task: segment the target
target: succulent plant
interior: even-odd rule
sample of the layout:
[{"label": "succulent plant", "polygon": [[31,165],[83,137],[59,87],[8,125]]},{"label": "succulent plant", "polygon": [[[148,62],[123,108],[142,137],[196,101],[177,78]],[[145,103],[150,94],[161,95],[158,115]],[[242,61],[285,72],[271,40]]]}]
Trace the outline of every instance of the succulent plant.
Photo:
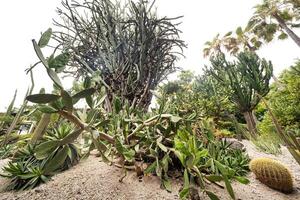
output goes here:
[{"label": "succulent plant", "polygon": [[268,158],[259,158],[252,160],[250,163],[250,169],[256,176],[258,180],[259,180],[266,185],[272,188],[280,191],[286,193],[291,193],[293,190],[293,181],[291,173],[287,167],[285,166],[280,162],[279,161]]}]

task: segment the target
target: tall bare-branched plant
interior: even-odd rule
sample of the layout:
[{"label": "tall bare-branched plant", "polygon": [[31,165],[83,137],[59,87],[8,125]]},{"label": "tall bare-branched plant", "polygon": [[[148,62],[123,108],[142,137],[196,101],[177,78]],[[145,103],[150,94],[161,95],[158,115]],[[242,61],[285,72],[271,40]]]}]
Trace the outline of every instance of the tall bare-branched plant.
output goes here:
[{"label": "tall bare-branched plant", "polygon": [[179,23],[175,21],[181,17],[170,18],[166,17],[159,17],[154,10],[154,1],[151,3],[143,1],[134,2],[130,1],[123,3],[107,0],[84,0],[83,3],[64,1],[62,9],[57,9],[62,20],[53,20],[59,31],[54,33],[54,37],[63,48],[71,54],[70,64],[72,67],[70,71],[78,76],[90,76],[96,72],[100,73],[100,83],[106,86],[109,102],[112,102],[113,93],[121,98],[123,103],[126,99],[134,107],[147,109],[151,101],[152,95],[151,90],[155,89],[158,84],[169,74],[176,70],[175,62],[185,46],[184,42],[179,39],[180,30],[178,28]]}]

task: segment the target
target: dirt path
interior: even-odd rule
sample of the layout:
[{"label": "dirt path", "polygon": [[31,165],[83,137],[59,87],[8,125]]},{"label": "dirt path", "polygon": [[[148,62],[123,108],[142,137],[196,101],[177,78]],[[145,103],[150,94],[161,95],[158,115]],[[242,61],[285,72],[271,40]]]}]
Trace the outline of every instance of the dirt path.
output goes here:
[{"label": "dirt path", "polygon": [[[134,173],[130,173],[124,178],[123,183],[119,183],[119,179],[122,175],[121,169],[99,162],[99,158],[91,157],[69,170],[55,176],[49,182],[29,191],[17,192],[10,192],[0,193],[0,199],[10,200],[13,199],[26,200],[30,199],[65,200],[65,199],[78,200],[89,199],[94,200],[98,199],[115,200],[142,200],[146,199],[161,200],[174,200],[179,199],[178,194],[181,184],[179,180],[173,180],[173,192],[170,193],[160,188],[160,182],[157,177],[151,176],[144,177],[141,183]],[[244,200],[300,200],[300,169],[298,165],[284,147],[283,154],[277,157],[259,152],[247,141],[243,141],[251,158],[256,157],[269,157],[277,159],[285,163],[291,170],[294,173],[296,190],[292,195],[286,195],[271,189],[265,186],[255,179],[252,173],[249,176],[251,183],[248,185],[233,183],[233,187],[235,191],[237,198]],[[225,200],[230,199],[225,190],[215,187],[210,188],[217,193],[221,200]],[[5,179],[0,180],[0,186],[5,183]],[[206,196],[200,199],[208,199]]]}]

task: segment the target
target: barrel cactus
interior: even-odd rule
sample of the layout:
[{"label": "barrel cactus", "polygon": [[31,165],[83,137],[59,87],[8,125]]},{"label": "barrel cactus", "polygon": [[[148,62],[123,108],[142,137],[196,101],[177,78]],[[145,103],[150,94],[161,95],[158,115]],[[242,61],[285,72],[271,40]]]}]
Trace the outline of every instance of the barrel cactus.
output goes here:
[{"label": "barrel cactus", "polygon": [[281,162],[268,158],[256,158],[258,159],[253,159],[250,163],[250,169],[256,176],[258,180],[270,187],[285,193],[291,193],[293,190],[293,181],[292,176],[288,168],[284,166]]}]

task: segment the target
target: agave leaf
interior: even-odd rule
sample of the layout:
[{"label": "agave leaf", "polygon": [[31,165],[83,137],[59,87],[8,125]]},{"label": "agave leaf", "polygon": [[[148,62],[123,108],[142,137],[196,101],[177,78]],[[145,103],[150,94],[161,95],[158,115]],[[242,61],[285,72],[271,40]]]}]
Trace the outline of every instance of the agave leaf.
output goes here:
[{"label": "agave leaf", "polygon": [[43,104],[52,102],[60,98],[60,96],[52,94],[45,94],[39,93],[41,94],[36,94],[27,96],[26,99],[27,100],[34,103],[39,103]]},{"label": "agave leaf", "polygon": [[189,193],[189,187],[185,188],[184,188],[180,191],[179,195],[181,200],[182,199],[186,199]]},{"label": "agave leaf", "polygon": [[155,157],[159,156],[158,155],[157,151],[156,151],[151,148],[150,149],[150,154]]},{"label": "agave leaf", "polygon": [[101,127],[105,126],[110,123],[110,120],[106,119],[108,120],[103,120],[94,125],[95,128]]},{"label": "agave leaf", "polygon": [[194,163],[194,164],[198,164],[199,163],[201,158],[206,157],[208,154],[208,150],[206,149],[202,149],[204,150],[199,151],[196,153],[196,157]]},{"label": "agave leaf", "polygon": [[214,160],[214,162],[216,166],[221,173],[221,174],[226,176],[229,175],[229,172],[227,167],[219,162],[220,161]]},{"label": "agave leaf", "polygon": [[250,182],[250,180],[244,177],[239,176],[235,176],[234,179],[235,179],[239,182],[243,184],[249,184]]},{"label": "agave leaf", "polygon": [[44,169],[44,173],[47,174],[51,173],[58,169],[65,161],[68,155],[69,148],[68,145],[64,145],[62,149],[58,150],[58,151],[53,158],[50,159],[48,163],[46,163]]},{"label": "agave leaf", "polygon": [[232,199],[235,199],[235,195],[232,187],[227,176],[225,175],[223,175],[223,177],[225,184],[227,190]]},{"label": "agave leaf", "polygon": [[61,93],[62,98],[62,102],[64,105],[66,109],[66,110],[71,111],[73,110],[73,102],[72,98],[68,92],[64,90],[62,90]]},{"label": "agave leaf", "polygon": [[42,48],[46,46],[49,42],[51,38],[52,33],[52,29],[50,28],[46,30],[42,35],[39,40],[38,45],[41,49]]},{"label": "agave leaf", "polygon": [[36,174],[29,173],[27,174],[21,174],[17,176],[20,177],[22,179],[28,179],[32,178],[36,176]]},{"label": "agave leaf", "polygon": [[87,159],[89,156],[91,151],[95,149],[95,147],[94,143],[91,143],[88,150],[81,158],[81,160]]},{"label": "agave leaf", "polygon": [[190,184],[189,175],[187,169],[185,169],[184,172],[183,176],[184,182],[183,188],[180,192],[179,195],[180,199],[186,199],[188,194],[189,194],[190,188]]},{"label": "agave leaf", "polygon": [[48,176],[42,175],[39,177],[41,178],[43,182],[46,182],[50,179],[46,177]]},{"label": "agave leaf", "polygon": [[180,151],[176,151],[176,149],[174,152],[177,157],[181,162],[182,165],[185,166],[185,155],[183,155]]},{"label": "agave leaf", "polygon": [[59,146],[59,145],[58,141],[48,141],[44,142],[38,145],[35,149],[35,157],[39,160],[41,160],[47,157],[53,150]]},{"label": "agave leaf", "polygon": [[223,177],[219,175],[209,175],[205,176],[206,179],[212,182],[219,182],[223,180]]},{"label": "agave leaf", "polygon": [[212,192],[207,190],[205,191],[208,196],[211,200],[219,200],[219,198]]},{"label": "agave leaf", "polygon": [[184,174],[184,188],[188,188],[190,184],[188,171],[189,170],[185,169]]},{"label": "agave leaf", "polygon": [[75,141],[82,132],[84,130],[80,129],[78,129],[69,134],[62,140],[61,139],[60,145],[63,145],[71,143]]},{"label": "agave leaf", "polygon": [[195,157],[192,153],[192,155],[188,156],[186,161],[186,165],[188,168],[192,168],[193,167],[195,162],[194,163],[195,159]]}]

